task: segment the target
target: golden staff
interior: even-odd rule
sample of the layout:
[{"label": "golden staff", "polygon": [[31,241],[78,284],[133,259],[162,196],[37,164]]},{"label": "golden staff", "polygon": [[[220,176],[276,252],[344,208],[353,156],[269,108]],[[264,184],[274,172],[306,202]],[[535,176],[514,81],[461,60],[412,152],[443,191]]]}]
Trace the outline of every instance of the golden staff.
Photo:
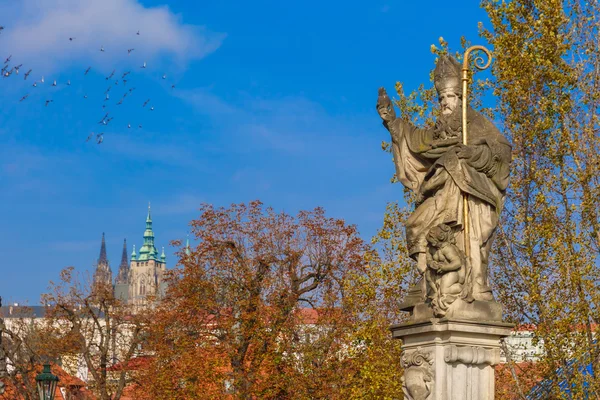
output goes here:
[{"label": "golden staff", "polygon": [[[488,58],[487,63],[484,64],[484,59],[479,55],[475,60],[475,67],[479,70],[485,70],[490,66],[492,59],[492,53],[482,45],[470,46],[466,51],[463,59],[462,74],[462,141],[465,146],[468,144],[467,135],[467,119],[468,97],[468,85],[469,57],[472,52],[478,50],[484,52]],[[464,232],[464,245],[465,255],[468,260],[470,260],[470,229],[468,215],[468,194],[463,192],[463,210]]]}]

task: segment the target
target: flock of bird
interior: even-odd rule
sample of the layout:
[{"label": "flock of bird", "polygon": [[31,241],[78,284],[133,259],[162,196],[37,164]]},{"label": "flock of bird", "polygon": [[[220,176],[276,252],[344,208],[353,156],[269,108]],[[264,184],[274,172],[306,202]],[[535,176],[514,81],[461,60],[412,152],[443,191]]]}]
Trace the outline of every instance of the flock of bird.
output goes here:
[{"label": "flock of bird", "polygon": [[[103,94],[103,101],[101,106],[104,114],[97,125],[107,126],[114,118],[109,110],[111,90],[115,86],[122,86],[124,90],[122,96],[118,97],[118,101],[114,103],[117,106],[122,105],[127,98],[133,95],[136,88],[131,86],[127,88],[127,84],[130,80],[132,71],[128,70],[116,77],[117,71],[113,70],[105,79],[109,85]],[[17,64],[12,62],[12,55],[8,55],[2,64],[1,73],[2,79],[18,76],[24,64]],[[98,145],[104,142],[104,132],[91,132],[85,141],[90,142],[93,138]],[[150,111],[154,111],[154,106],[150,104],[150,99],[146,99],[141,105],[142,108],[146,108]],[[30,87],[35,88],[45,83],[44,75],[40,79],[34,81]],[[22,75],[25,81],[27,80],[33,69],[29,69]],[[19,102],[23,102],[28,99],[30,93],[26,93],[20,98]],[[52,99],[46,99],[44,104],[46,108],[55,101]],[[84,77],[92,70],[91,66],[82,72]],[[135,52],[135,48],[127,49],[128,56]],[[146,60],[139,68],[144,69],[148,68]],[[56,80],[53,80],[50,86],[55,87],[59,86]],[[103,53],[106,51],[103,45],[98,50]],[[65,86],[71,86],[71,80],[65,82]],[[70,42],[76,41],[76,37],[69,37]],[[5,28],[4,26],[0,26],[0,36]],[[162,74],[162,80],[166,80],[168,75]],[[131,129],[133,124],[128,123],[126,128]],[[83,98],[88,100],[88,95],[84,93]],[[139,129],[143,128],[141,123],[137,125]],[[171,84],[171,89],[175,89],[175,84]],[[136,35],[140,36],[140,31],[136,31]]]}]

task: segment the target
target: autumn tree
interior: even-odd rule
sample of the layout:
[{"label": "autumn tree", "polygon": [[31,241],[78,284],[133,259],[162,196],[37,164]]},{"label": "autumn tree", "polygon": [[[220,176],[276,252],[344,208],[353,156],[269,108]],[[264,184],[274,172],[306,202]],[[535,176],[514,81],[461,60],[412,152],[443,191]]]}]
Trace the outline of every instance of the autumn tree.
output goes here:
[{"label": "autumn tree", "polygon": [[600,252],[600,165],[598,161],[600,142],[598,111],[600,99],[600,51],[598,47],[598,30],[600,22],[600,6],[596,1],[547,0],[499,2],[485,0],[482,4],[489,17],[489,23],[482,24],[482,35],[494,48],[496,58],[491,86],[497,100],[495,114],[512,140],[514,161],[510,189],[507,196],[506,208],[493,262],[497,292],[512,321],[536,325],[535,335],[544,344],[541,359],[550,388],[548,395],[554,398],[587,398],[600,396],[599,363],[600,349],[595,335],[600,297],[598,260]]},{"label": "autumn tree", "polygon": [[[153,397],[174,399],[195,398],[250,398],[273,399],[342,398],[356,382],[352,379],[361,373],[362,350],[367,346],[357,327],[361,324],[360,311],[365,312],[368,305],[357,297],[359,282],[355,278],[367,275],[368,267],[364,257],[370,250],[360,238],[355,227],[341,220],[327,217],[322,209],[301,212],[295,217],[266,208],[258,201],[224,208],[203,205],[200,217],[190,223],[198,244],[194,249],[182,252],[180,265],[170,275],[167,294],[157,312],[150,341],[156,353],[155,361],[147,373],[154,377],[151,389]],[[373,295],[363,291],[364,301],[370,300]]]},{"label": "autumn tree", "polygon": [[61,272],[59,284],[51,283],[50,292],[41,296],[46,308],[45,322],[47,326],[53,330],[53,349],[63,361],[70,360],[82,360],[89,374],[88,388],[94,393],[99,400],[120,400],[125,387],[130,381],[129,371],[124,367],[114,371],[112,367],[116,364],[125,365],[138,355],[139,346],[144,342],[147,317],[146,311],[133,308],[114,296],[112,285],[102,284],[92,285],[75,273],[71,266]]}]

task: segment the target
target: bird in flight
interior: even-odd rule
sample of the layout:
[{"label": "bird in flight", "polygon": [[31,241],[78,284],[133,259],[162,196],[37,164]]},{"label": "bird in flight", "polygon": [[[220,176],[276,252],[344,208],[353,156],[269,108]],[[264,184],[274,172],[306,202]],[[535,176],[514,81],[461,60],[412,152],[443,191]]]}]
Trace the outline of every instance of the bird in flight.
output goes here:
[{"label": "bird in flight", "polygon": [[9,56],[9,58],[8,56],[4,62],[6,65],[9,61],[10,63],[10,61],[12,57],[12,55]]},{"label": "bird in flight", "polygon": [[0,33],[5,29],[4,26],[0,26]]},{"label": "bird in flight", "polygon": [[35,87],[37,87],[37,82],[34,82],[32,86]]},{"label": "bird in flight", "polygon": [[25,100],[30,95],[28,94],[24,95],[19,101],[21,102]]},{"label": "bird in flight", "polygon": [[162,79],[165,80],[166,78],[166,74],[163,74]]},{"label": "bird in flight", "polygon": [[121,80],[122,79],[123,79],[129,74],[130,74],[131,71],[126,71],[122,76]]},{"label": "bird in flight", "polygon": [[138,29],[137,34],[138,35],[140,35],[140,31]]},{"label": "bird in flight", "polygon": [[129,80],[123,79],[123,85],[125,86],[128,81]]},{"label": "bird in flight", "polygon": [[101,45],[100,51],[103,52],[105,51],[104,47],[102,46]]},{"label": "bird in flight", "polygon": [[103,133],[99,133],[97,136],[97,144],[101,144],[103,141]]},{"label": "bird in flight", "polygon": [[72,85],[71,84],[70,80],[68,80],[67,83],[68,86]]},{"label": "bird in flight", "polygon": [[87,75],[91,68],[91,66],[87,68],[84,74],[85,75]]},{"label": "bird in flight", "polygon": [[57,86],[57,84],[56,80],[54,80],[52,86]]},{"label": "bird in flight", "polygon": [[106,97],[105,97],[104,101],[108,101],[109,99],[109,95],[110,94],[106,93]]},{"label": "bird in flight", "polygon": [[106,113],[104,117],[100,120],[98,124],[103,124],[105,122],[109,115],[109,113]]},{"label": "bird in flight", "polygon": [[150,111],[153,111],[154,110],[154,106],[151,106]]},{"label": "bird in flight", "polygon": [[136,49],[133,48],[131,48],[126,51],[128,51],[128,55],[132,54],[130,53],[132,52]]},{"label": "bird in flight", "polygon": [[131,128],[131,124],[129,122],[128,127],[129,130]]},{"label": "bird in flight", "polygon": [[144,61],[143,65],[139,68],[141,68],[145,69],[147,67],[147,63]]},{"label": "bird in flight", "polygon": [[20,64],[14,67],[16,74],[19,74],[19,71],[23,64]]},{"label": "bird in flight", "polygon": [[115,74],[115,70],[114,69],[108,77],[106,77],[106,81],[107,80],[111,79],[114,75]]},{"label": "bird in flight", "polygon": [[115,104],[120,105],[123,103],[123,99],[119,99],[121,100]]},{"label": "bird in flight", "polygon": [[140,128],[141,130],[142,126],[140,123],[138,127],[139,128]]},{"label": "bird in flight", "polygon": [[175,88],[175,84],[172,84],[171,89],[174,89]]},{"label": "bird in flight", "polygon": [[53,100],[46,100],[45,104],[46,108],[51,102],[52,104]]},{"label": "bird in flight", "polygon": [[103,93],[106,94],[111,90],[112,86],[109,86],[105,92]]},{"label": "bird in flight", "polygon": [[69,41],[73,41],[75,38],[76,37],[71,37],[70,36]]},{"label": "bird in flight", "polygon": [[84,95],[84,99],[87,99],[89,97],[86,95]]},{"label": "bird in flight", "polygon": [[143,103],[143,107],[144,107],[149,103],[150,99],[148,99]]},{"label": "bird in flight", "polygon": [[93,137],[94,133],[95,132],[91,132],[88,136],[86,140],[86,142],[90,142],[89,141]]},{"label": "bird in flight", "polygon": [[3,77],[8,77],[12,74],[13,70],[13,68],[10,69],[12,70],[6,71],[3,75]]},{"label": "bird in flight", "polygon": [[30,69],[30,70],[26,72],[24,76],[24,80],[26,80],[28,76],[29,76],[32,71],[32,69]]},{"label": "bird in flight", "polygon": [[41,81],[41,83],[44,83],[45,82],[44,77],[45,76],[42,76]]}]

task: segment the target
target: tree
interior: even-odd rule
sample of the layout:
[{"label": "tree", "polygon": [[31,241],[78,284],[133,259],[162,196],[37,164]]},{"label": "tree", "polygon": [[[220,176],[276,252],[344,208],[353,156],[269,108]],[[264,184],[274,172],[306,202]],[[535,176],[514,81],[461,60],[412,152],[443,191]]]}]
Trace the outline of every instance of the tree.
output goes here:
[{"label": "tree", "polygon": [[126,364],[138,354],[138,350],[144,340],[147,323],[146,311],[134,309],[115,297],[111,285],[99,284],[94,286],[83,283],[74,273],[73,268],[69,267],[62,271],[58,285],[51,282],[51,292],[42,296],[42,300],[47,306],[45,319],[46,325],[51,328],[56,339],[53,343],[54,351],[64,360],[69,358],[77,360],[82,359],[91,377],[87,387],[101,400],[120,400],[125,387],[130,381],[127,368],[111,372],[111,367],[117,363]]},{"label": "tree", "polygon": [[514,164],[503,222],[496,248],[494,277],[500,297],[512,321],[535,324],[537,338],[543,342],[544,350],[540,363],[551,386],[551,396],[559,398],[569,392],[570,398],[599,397],[598,365],[600,350],[595,335],[600,298],[598,265],[600,250],[600,165],[597,160],[600,143],[600,136],[598,123],[600,56],[598,45],[598,29],[600,22],[600,6],[595,2],[549,0],[500,2],[486,0],[482,3],[490,19],[489,28],[482,27],[482,34],[495,49],[494,79],[490,83],[497,100],[496,117],[501,120],[506,133],[512,138]]},{"label": "tree", "polygon": [[153,397],[179,399],[199,397],[251,399],[339,398],[348,383],[343,377],[356,374],[360,366],[352,360],[361,344],[353,341],[358,318],[356,307],[346,296],[351,294],[350,279],[366,273],[364,257],[369,249],[359,237],[356,228],[341,220],[326,217],[322,209],[299,213],[296,218],[284,213],[278,213],[257,201],[224,208],[203,205],[199,218],[190,224],[199,244],[191,251],[182,253],[179,267],[170,273],[168,291],[155,317],[150,342],[156,353],[155,361],[148,372],[155,379],[150,391]]}]

